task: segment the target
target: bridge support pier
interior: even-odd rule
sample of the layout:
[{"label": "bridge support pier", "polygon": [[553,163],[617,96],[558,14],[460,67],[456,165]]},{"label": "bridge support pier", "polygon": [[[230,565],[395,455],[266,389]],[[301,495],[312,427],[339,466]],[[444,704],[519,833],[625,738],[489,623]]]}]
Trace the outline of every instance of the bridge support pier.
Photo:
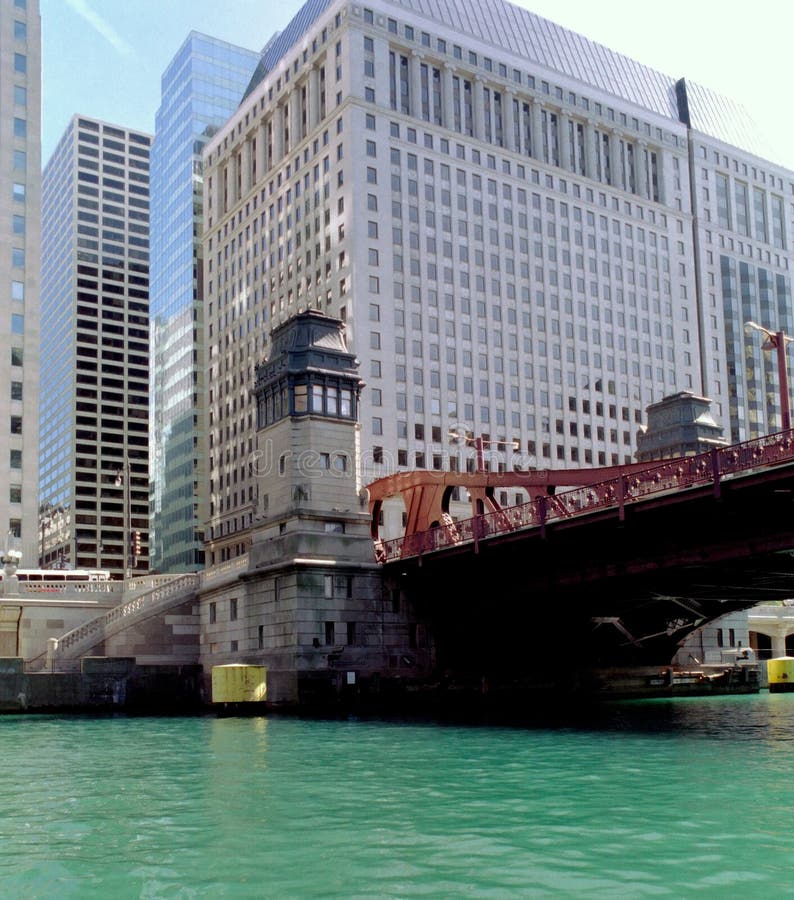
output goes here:
[{"label": "bridge support pier", "polygon": [[787,600],[781,605],[761,605],[754,607],[748,611],[747,621],[749,631],[769,637],[771,644],[771,658],[781,658],[789,655],[787,648],[787,638],[794,634],[794,606],[791,600]]}]

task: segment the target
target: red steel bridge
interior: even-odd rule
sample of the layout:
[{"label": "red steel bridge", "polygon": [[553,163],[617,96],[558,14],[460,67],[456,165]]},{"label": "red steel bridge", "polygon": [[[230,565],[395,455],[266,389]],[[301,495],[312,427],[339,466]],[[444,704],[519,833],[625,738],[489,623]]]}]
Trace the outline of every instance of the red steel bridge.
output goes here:
[{"label": "red steel bridge", "polygon": [[[548,665],[567,653],[601,664],[667,664],[689,631],[724,613],[766,601],[794,597],[794,430],[688,457],[605,469],[552,470],[504,473],[400,472],[368,486],[376,558],[382,563],[387,585],[404,592],[433,630],[441,663],[455,667],[475,657],[480,667],[525,669],[529,657]],[[391,540],[381,540],[377,526],[382,503],[399,495],[406,506],[406,534]],[[449,508],[456,489],[469,497],[472,517],[453,521]],[[520,505],[504,507],[497,502],[498,491],[519,488],[530,498]]]}]

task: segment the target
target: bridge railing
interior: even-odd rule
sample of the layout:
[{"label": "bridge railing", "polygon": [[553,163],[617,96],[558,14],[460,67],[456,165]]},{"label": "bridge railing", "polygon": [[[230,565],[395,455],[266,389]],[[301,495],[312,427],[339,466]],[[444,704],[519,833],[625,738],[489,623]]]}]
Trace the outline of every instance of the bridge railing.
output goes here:
[{"label": "bridge railing", "polygon": [[21,596],[35,596],[45,594],[61,594],[65,596],[72,594],[105,594],[124,595],[124,581],[86,581],[82,582],[44,581],[19,581],[16,587],[15,593]]},{"label": "bridge railing", "polygon": [[710,483],[718,489],[721,481],[737,473],[794,461],[794,432],[786,431],[726,447],[715,448],[702,454],[654,463],[644,470],[552,495],[539,497],[525,503],[442,525],[429,530],[378,543],[376,557],[381,563],[416,556],[464,543],[476,543],[482,539],[520,529],[544,526],[548,523],[615,507],[622,515],[622,507],[650,496]]}]

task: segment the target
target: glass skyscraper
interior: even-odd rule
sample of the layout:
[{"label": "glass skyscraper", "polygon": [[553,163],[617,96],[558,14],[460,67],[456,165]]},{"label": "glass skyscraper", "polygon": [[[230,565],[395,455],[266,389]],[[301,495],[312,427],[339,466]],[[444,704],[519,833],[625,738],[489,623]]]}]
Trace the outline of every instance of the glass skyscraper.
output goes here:
[{"label": "glass skyscraper", "polygon": [[261,55],[192,31],[162,76],[161,104],[156,115],[156,134],[152,152],[151,269],[151,472],[150,495],[152,569],[162,572],[192,571],[203,567],[203,541],[205,464],[202,439],[203,339],[201,223],[202,217],[202,174],[201,155],[204,144],[236,109]]}]

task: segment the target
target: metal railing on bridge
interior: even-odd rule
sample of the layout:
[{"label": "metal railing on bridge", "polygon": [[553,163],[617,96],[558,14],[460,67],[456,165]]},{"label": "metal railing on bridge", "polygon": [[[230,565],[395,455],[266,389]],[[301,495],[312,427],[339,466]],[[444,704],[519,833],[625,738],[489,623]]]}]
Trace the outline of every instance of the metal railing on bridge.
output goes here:
[{"label": "metal railing on bridge", "polygon": [[625,506],[646,498],[711,483],[718,494],[722,480],[739,473],[794,461],[794,432],[786,431],[737,444],[713,449],[701,454],[654,463],[647,468],[600,482],[551,495],[538,497],[528,502],[456,521],[452,519],[428,530],[385,541],[377,540],[375,547],[376,559],[381,563],[419,556],[462,544],[476,544],[481,540],[523,529],[543,528],[549,523],[613,508],[622,517]]}]

